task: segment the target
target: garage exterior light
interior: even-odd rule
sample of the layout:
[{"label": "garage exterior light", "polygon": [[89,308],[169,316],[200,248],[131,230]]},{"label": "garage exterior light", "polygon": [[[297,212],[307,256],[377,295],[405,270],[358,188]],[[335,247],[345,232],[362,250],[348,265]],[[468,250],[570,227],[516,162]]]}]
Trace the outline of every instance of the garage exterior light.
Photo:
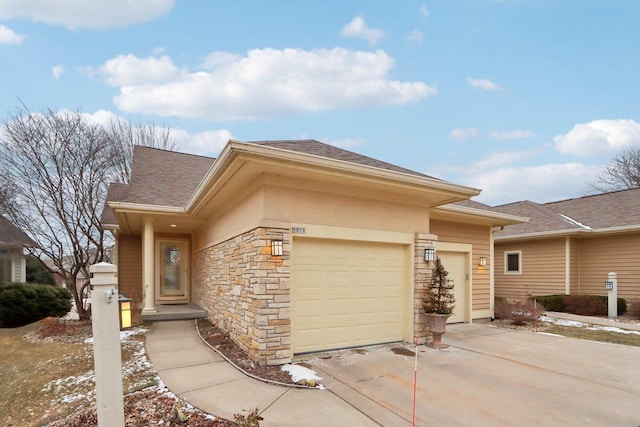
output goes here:
[{"label": "garage exterior light", "polygon": [[479,266],[482,267],[486,266],[487,264],[487,257],[482,256],[480,257],[479,258]]},{"label": "garage exterior light", "polygon": [[434,262],[436,259],[436,252],[434,248],[426,248],[425,251],[425,262]]},{"label": "garage exterior light", "polygon": [[281,240],[272,240],[271,243],[271,252],[272,256],[282,256],[283,254],[283,241]]}]

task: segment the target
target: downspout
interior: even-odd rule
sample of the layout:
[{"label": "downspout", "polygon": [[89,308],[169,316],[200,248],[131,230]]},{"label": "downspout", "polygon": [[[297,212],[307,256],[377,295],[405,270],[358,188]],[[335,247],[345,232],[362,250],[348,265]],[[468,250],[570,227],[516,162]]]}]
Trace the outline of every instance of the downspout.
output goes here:
[{"label": "downspout", "polygon": [[490,232],[489,255],[489,269],[490,291],[490,310],[492,320],[495,316],[495,294],[494,271],[495,264],[494,259],[494,234],[497,230],[501,230],[505,227],[500,227],[499,229],[495,227],[490,227]]},{"label": "downspout", "polygon": [[568,235],[565,239],[565,294],[570,296],[571,290],[571,240]]}]

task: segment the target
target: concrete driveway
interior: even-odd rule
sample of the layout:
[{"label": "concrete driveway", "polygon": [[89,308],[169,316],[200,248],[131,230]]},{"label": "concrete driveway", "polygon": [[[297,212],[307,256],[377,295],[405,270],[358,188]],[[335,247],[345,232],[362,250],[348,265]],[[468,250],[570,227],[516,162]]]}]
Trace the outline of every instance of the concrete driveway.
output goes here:
[{"label": "concrete driveway", "polygon": [[[485,325],[462,324],[450,325],[442,340],[452,346],[447,349],[434,350],[424,346],[418,346],[416,425],[421,426],[625,426],[640,426],[640,348],[509,330]],[[412,421],[414,369],[415,357],[403,354],[415,347],[408,346],[392,351],[393,345],[369,348],[365,351],[345,351],[315,356],[307,362],[324,378],[323,383],[330,391],[383,426],[410,426]]]}]

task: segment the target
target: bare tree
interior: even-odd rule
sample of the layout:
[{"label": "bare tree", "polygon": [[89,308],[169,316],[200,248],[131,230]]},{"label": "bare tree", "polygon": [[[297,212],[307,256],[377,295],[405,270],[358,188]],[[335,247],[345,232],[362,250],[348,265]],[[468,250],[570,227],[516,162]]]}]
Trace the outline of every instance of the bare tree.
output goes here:
[{"label": "bare tree", "polygon": [[153,124],[145,126],[140,125],[132,126],[130,122],[120,118],[114,120],[107,126],[107,130],[112,142],[112,154],[116,161],[116,167],[114,173],[113,181],[125,183],[129,183],[131,171],[131,162],[133,155],[133,148],[135,145],[146,146],[168,150],[175,150],[178,144],[172,139],[169,127],[158,127]]},{"label": "bare tree", "polygon": [[110,240],[101,228],[100,218],[109,181],[122,180],[128,183],[132,148],[131,144],[142,141],[146,145],[154,145],[153,135],[165,135],[160,145],[168,148],[169,136],[152,128],[144,129],[134,128],[122,121],[114,122],[110,128],[91,123],[82,112],[59,112],[51,110],[41,113],[33,113],[24,107],[6,121],[0,135],[0,180],[3,196],[0,205],[8,217],[37,243],[37,247],[27,249],[32,255],[52,261],[54,271],[61,275],[73,295],[81,318],[91,317],[82,303],[82,290],[77,288],[77,278],[89,278],[89,266],[107,259],[107,250]]},{"label": "bare tree", "polygon": [[624,150],[616,156],[606,168],[604,172],[597,177],[591,187],[595,192],[607,192],[640,187],[640,147],[632,147]]}]

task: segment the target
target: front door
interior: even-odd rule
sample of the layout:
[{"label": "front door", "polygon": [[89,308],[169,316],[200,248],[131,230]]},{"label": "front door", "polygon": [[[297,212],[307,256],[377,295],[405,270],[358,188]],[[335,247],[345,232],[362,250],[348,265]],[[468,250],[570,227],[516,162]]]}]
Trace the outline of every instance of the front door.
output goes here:
[{"label": "front door", "polygon": [[157,245],[157,251],[156,262],[157,270],[156,279],[157,277],[156,296],[159,303],[169,303],[188,302],[189,276],[189,244],[188,240],[169,239],[159,239]]}]

